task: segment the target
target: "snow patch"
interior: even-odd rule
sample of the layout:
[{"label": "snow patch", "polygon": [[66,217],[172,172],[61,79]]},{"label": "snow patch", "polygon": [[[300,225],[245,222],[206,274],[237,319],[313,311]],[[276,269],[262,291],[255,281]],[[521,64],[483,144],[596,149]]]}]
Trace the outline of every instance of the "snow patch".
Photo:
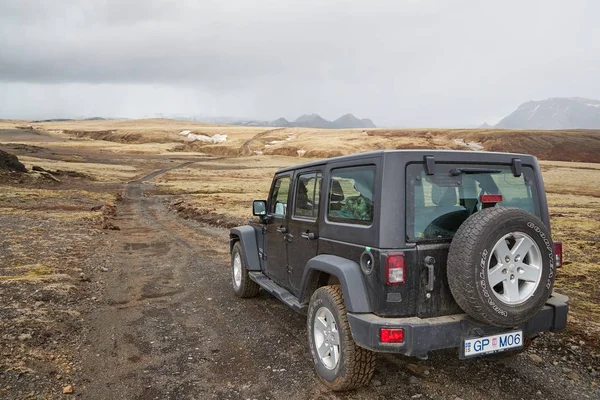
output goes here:
[{"label": "snow patch", "polygon": [[188,136],[191,132],[192,131],[186,130],[182,131],[178,134],[184,136]]},{"label": "snow patch", "polygon": [[211,137],[212,136],[203,135],[199,135],[191,133],[190,132],[187,136],[187,140],[191,142],[197,141],[216,144],[221,143],[227,141],[227,135],[220,134],[216,134]]},{"label": "snow patch", "polygon": [[535,115],[540,106],[538,103],[534,109],[528,119],[529,120]]},{"label": "snow patch", "polygon": [[306,153],[308,151],[304,150],[297,150],[297,153],[299,157],[303,157]]},{"label": "snow patch", "polygon": [[455,139],[454,141],[456,145],[457,145],[470,148],[472,150],[476,151],[480,151],[484,149],[484,146],[476,142],[465,142],[464,139]]},{"label": "snow patch", "polygon": [[553,114],[551,118],[554,118],[560,111],[560,109],[561,111],[560,106],[554,114]]}]

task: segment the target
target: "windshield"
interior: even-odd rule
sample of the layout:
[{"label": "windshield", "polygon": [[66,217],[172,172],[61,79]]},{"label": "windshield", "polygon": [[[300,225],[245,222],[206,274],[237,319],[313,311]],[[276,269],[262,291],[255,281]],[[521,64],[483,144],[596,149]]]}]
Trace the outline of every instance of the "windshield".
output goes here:
[{"label": "windshield", "polygon": [[460,225],[473,213],[481,209],[480,195],[485,194],[501,194],[504,200],[497,206],[522,208],[540,217],[535,188],[533,169],[524,166],[522,176],[515,177],[510,167],[496,165],[476,168],[462,165],[436,165],[435,175],[428,175],[425,170],[423,164],[412,164],[407,167],[407,238],[412,241],[448,239],[453,237]]}]

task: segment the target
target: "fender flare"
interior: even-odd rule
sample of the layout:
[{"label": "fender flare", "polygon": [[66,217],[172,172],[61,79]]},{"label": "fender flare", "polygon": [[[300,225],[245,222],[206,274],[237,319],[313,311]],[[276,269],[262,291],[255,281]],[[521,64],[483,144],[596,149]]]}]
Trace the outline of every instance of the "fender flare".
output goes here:
[{"label": "fender flare", "polygon": [[355,313],[367,313],[372,312],[372,307],[370,303],[366,285],[359,265],[355,262],[338,256],[323,254],[310,259],[307,263],[303,274],[303,278],[299,298],[303,299],[313,274],[321,272],[327,273],[338,278],[343,294],[344,303],[346,307],[347,311]]},{"label": "fender flare", "polygon": [[230,252],[233,248],[235,242],[239,241],[242,249],[242,255],[246,262],[247,269],[253,271],[261,271],[261,266],[259,257],[257,241],[255,229],[252,226],[246,225],[233,228],[230,231]]}]

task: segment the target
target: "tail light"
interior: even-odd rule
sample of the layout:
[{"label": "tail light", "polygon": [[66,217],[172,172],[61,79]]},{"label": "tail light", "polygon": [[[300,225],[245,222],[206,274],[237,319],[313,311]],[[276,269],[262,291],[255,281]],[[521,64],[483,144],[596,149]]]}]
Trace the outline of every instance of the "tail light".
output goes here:
[{"label": "tail light", "polygon": [[492,204],[501,203],[503,200],[503,196],[500,194],[484,194],[480,196],[480,202],[484,204]]},{"label": "tail light", "polygon": [[560,241],[555,241],[554,244],[555,264],[556,268],[562,267],[563,263],[563,255],[562,242]]},{"label": "tail light", "polygon": [[388,285],[393,285],[402,284],[405,282],[406,274],[406,266],[405,257],[404,253],[399,253],[395,254],[388,254],[386,261],[386,280]]},{"label": "tail light", "polygon": [[380,343],[404,343],[404,332],[402,328],[380,328]]}]

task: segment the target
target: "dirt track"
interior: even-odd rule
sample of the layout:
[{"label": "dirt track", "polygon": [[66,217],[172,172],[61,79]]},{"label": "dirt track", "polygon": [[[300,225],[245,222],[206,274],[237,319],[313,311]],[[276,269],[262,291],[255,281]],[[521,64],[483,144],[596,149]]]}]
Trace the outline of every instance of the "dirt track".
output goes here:
[{"label": "dirt track", "polygon": [[[353,393],[338,395],[327,392],[316,380],[306,346],[304,319],[264,293],[255,299],[241,300],[233,296],[229,283],[227,231],[182,220],[165,210],[161,196],[145,195],[150,186],[142,183],[165,172],[159,170],[126,186],[124,201],[120,204],[116,223],[122,229],[111,238],[111,244],[96,255],[108,268],[103,306],[85,318],[90,327],[82,350],[85,354],[79,391],[87,398],[161,399],[204,398],[366,399],[373,398],[503,398],[510,399],[533,398],[593,398],[599,394],[589,383],[570,380],[564,371],[572,357],[579,376],[585,376],[585,365],[598,365],[598,360],[571,350],[568,344],[555,336],[540,339],[534,348],[544,360],[541,365],[535,365],[527,354],[501,360],[487,359],[461,362],[454,351],[438,352],[427,362],[396,356],[384,355],[379,359],[373,386]],[[545,350],[547,345],[556,350],[561,346],[561,352]]]}]

